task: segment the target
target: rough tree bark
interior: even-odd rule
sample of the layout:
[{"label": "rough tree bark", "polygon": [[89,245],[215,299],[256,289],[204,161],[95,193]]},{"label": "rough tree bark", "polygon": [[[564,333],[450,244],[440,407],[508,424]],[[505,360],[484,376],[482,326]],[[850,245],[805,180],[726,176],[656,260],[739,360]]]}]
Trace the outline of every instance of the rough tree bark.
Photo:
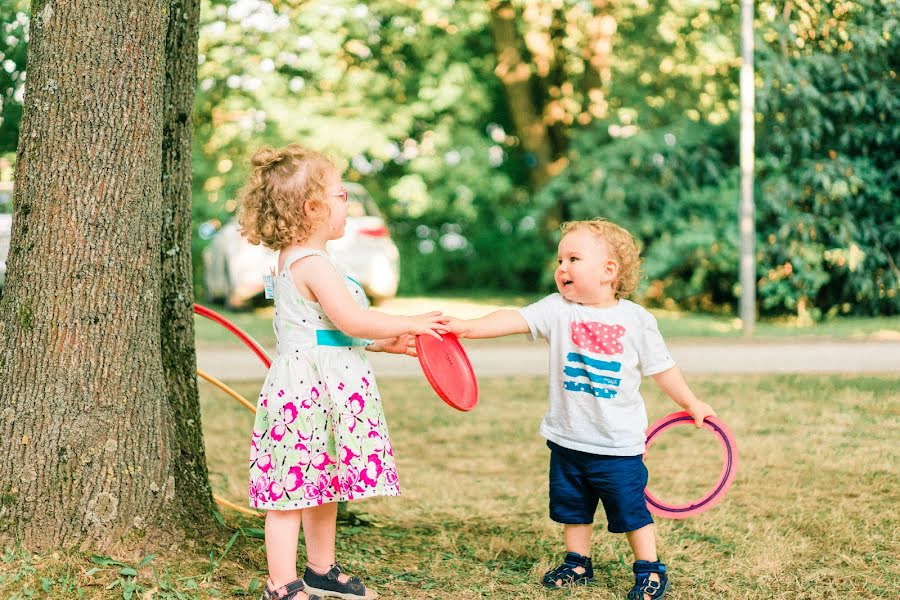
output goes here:
[{"label": "rough tree bark", "polygon": [[196,360],[194,340],[191,246],[191,199],[192,175],[191,150],[193,105],[196,85],[200,0],[170,0],[168,27],[166,39],[166,80],[164,90],[164,118],[162,156],[161,323],[161,355],[168,391],[167,397],[175,428],[175,500],[180,522],[210,523],[213,505],[202,435],[196,378]]},{"label": "rough tree bark", "polygon": [[[164,153],[164,115],[184,115],[185,90],[166,93],[166,47],[185,46],[169,28],[170,1],[79,0],[61,4],[38,0],[33,1],[25,105],[17,156],[13,227],[7,286],[0,305],[0,450],[7,459],[0,464],[0,536],[17,538],[32,550],[78,545],[105,548],[128,546],[148,530],[169,526],[190,492],[176,488],[176,481],[192,482],[205,472],[194,383],[184,382],[192,330],[183,305],[191,299],[183,262],[189,249],[183,187],[186,178],[184,124],[168,128]],[[161,312],[162,286],[178,298],[177,306]],[[208,505],[208,486],[200,489],[198,509]],[[196,417],[195,425],[180,422],[176,439],[175,420]],[[174,178],[162,176],[164,159]],[[164,321],[167,339],[160,337]]]}]

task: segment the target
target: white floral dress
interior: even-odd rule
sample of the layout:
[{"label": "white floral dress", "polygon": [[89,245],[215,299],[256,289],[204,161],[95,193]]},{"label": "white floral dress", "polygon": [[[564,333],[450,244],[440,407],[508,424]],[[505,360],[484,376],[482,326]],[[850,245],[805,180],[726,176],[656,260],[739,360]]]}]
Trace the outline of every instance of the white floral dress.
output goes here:
[{"label": "white floral dress", "polygon": [[[400,493],[396,467],[378,389],[364,347],[371,341],[349,337],[337,329],[319,304],[302,297],[291,279],[290,266],[297,260],[314,254],[328,257],[322,251],[301,249],[287,256],[282,269],[275,279],[275,303],[274,322],[277,344],[277,351],[259,397],[252,436],[249,475],[249,498],[251,506],[261,509],[288,510],[375,496],[394,496]],[[348,289],[361,306],[368,306],[368,301],[360,285],[348,276],[345,280]]]}]

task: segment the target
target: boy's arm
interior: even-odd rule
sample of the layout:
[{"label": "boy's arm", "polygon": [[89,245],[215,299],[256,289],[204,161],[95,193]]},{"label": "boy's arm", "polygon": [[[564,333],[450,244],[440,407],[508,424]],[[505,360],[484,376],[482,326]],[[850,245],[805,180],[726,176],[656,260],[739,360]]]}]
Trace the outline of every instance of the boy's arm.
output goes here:
[{"label": "boy's arm", "polygon": [[676,365],[652,376],[661,389],[678,405],[691,414],[695,421],[695,427],[701,427],[705,416],[715,416],[714,410],[706,403],[699,400],[690,389],[681,372]]},{"label": "boy's arm", "polygon": [[495,311],[477,319],[468,319],[468,320],[452,318],[447,322],[447,327],[452,333],[464,338],[489,338],[510,335],[519,333],[526,334],[530,332],[529,326],[518,310],[505,309]]}]

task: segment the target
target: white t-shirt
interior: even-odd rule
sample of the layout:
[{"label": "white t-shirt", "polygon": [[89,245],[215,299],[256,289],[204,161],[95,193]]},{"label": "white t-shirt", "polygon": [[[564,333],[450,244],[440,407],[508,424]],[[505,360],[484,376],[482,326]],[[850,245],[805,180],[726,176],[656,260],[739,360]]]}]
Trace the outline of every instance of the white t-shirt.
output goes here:
[{"label": "white t-shirt", "polygon": [[616,306],[602,308],[590,307],[568,301],[557,293],[519,310],[529,327],[531,339],[545,338],[550,345],[549,408],[541,424],[540,433],[547,439],[566,448],[602,455],[633,456],[642,454],[645,449],[645,432],[648,422],[644,401],[639,392],[642,375],[653,375],[669,369],[675,364],[658,329],[656,319],[644,308],[628,300],[620,300]]}]

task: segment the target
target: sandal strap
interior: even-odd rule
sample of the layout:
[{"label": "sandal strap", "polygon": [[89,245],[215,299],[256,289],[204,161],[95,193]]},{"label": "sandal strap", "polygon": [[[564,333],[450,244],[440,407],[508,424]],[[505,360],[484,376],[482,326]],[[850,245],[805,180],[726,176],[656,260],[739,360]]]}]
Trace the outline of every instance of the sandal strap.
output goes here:
[{"label": "sandal strap", "polygon": [[[305,589],[305,585],[302,579],[298,579],[279,587],[274,590],[270,590],[267,583],[261,600],[292,600],[297,594]],[[284,590],[284,593],[279,593],[279,590]],[[309,600],[315,600],[314,596]]]},{"label": "sandal strap", "polygon": [[307,584],[315,588],[321,589],[323,585],[319,585],[317,580],[323,579],[329,583],[326,588],[333,592],[348,593],[364,597],[367,593],[365,585],[358,576],[352,576],[345,582],[340,581],[340,575],[343,574],[343,569],[337,562],[323,575],[318,574],[308,566],[304,578],[308,580]]},{"label": "sandal strap", "polygon": [[[643,600],[645,594],[654,600],[660,599],[664,597],[668,589],[668,580],[665,564],[658,561],[653,562],[641,560],[635,562],[633,566],[633,571],[635,575],[635,584],[629,592],[627,596],[629,600]],[[659,581],[652,580],[650,575],[655,573],[659,575]]]},{"label": "sandal strap", "polygon": [[[544,585],[550,587],[565,587],[571,585],[584,583],[593,579],[593,571],[590,557],[585,557],[573,552],[568,552],[562,564],[561,564],[544,575],[543,580]],[[586,570],[584,573],[578,573],[575,569],[580,567]],[[559,580],[559,585],[555,582]]]}]

